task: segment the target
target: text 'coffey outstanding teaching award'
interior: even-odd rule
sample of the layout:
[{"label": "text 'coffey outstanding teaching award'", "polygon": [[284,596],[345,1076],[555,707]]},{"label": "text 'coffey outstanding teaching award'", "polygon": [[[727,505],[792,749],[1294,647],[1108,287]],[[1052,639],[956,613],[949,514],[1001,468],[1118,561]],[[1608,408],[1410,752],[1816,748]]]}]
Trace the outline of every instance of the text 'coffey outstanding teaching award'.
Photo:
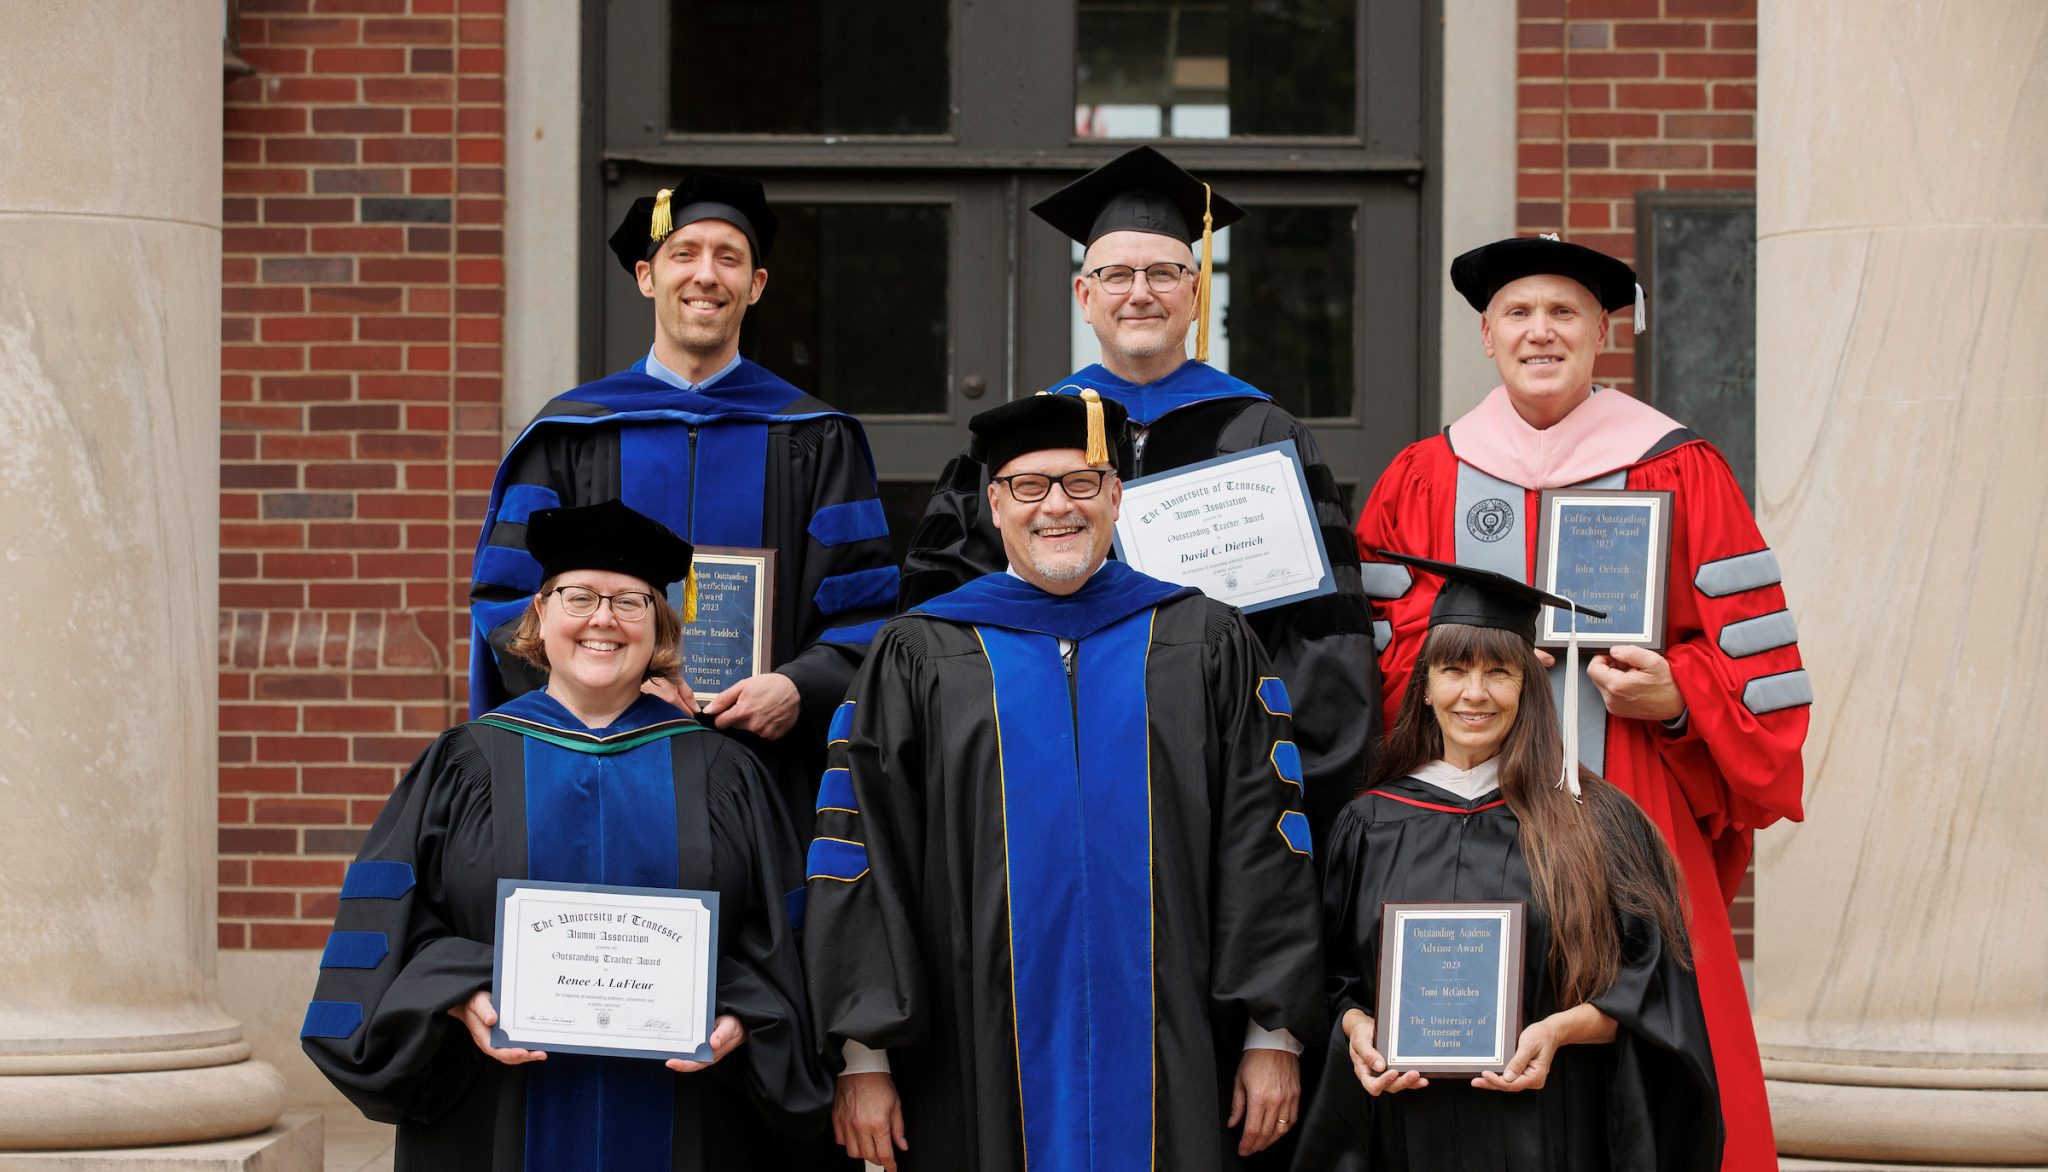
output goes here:
[{"label": "text 'coffey outstanding teaching award'", "polygon": [[1252,612],[1334,592],[1335,583],[1295,443],[1285,440],[1126,482],[1114,539],[1118,558],[1151,577],[1199,589],[1209,597]]},{"label": "text 'coffey outstanding teaching award'", "polygon": [[1557,608],[1543,608],[1537,646],[1548,648],[1564,646],[1575,619],[1582,642],[1601,648],[1629,644],[1659,651],[1663,648],[1673,493],[1667,490],[1552,489],[1541,492],[1538,513],[1538,557],[1536,586],[1607,614],[1603,620],[1569,613]]},{"label": "text 'coffey outstanding teaching award'", "polygon": [[499,880],[499,934],[494,957],[493,1001],[499,1020],[491,1032],[493,1046],[658,1059],[710,1060],[719,895],[709,892],[505,879]]},{"label": "text 'coffey outstanding teaching award'", "polygon": [[[683,623],[681,643],[684,682],[701,703],[743,680],[770,670],[775,666],[773,631],[776,567],[776,550],[764,548],[702,546],[694,550],[692,560],[697,592],[695,620]],[[680,613],[688,614],[684,604],[685,582],[670,587],[670,599]]]},{"label": "text 'coffey outstanding teaching award'", "polygon": [[1375,1040],[1390,1069],[1428,1073],[1502,1072],[1516,1047],[1520,1032],[1525,906],[1521,901],[1496,902],[1456,901],[1382,904],[1377,1027]]}]

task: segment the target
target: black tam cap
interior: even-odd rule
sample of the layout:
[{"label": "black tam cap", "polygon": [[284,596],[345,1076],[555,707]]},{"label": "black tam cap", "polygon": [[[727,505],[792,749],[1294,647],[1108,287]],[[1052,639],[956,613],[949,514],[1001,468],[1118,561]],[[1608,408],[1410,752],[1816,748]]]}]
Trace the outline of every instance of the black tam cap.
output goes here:
[{"label": "black tam cap", "polygon": [[545,579],[573,570],[598,570],[622,573],[644,580],[659,593],[689,575],[693,547],[664,525],[614,499],[596,505],[539,509],[528,518],[527,548],[540,565]]},{"label": "black tam cap", "polygon": [[1129,230],[1162,234],[1189,244],[1201,238],[1206,199],[1214,230],[1219,231],[1243,218],[1245,209],[1206,189],[1202,182],[1150,146],[1138,146],[1068,185],[1031,207],[1033,214],[1085,247],[1110,232]]},{"label": "black tam cap", "polygon": [[1004,404],[974,416],[970,421],[970,454],[981,461],[992,474],[1018,456],[1039,450],[1082,448],[1087,464],[1112,464],[1112,453],[1122,444],[1129,414],[1122,404],[1102,396],[1091,388],[1073,395],[1044,392]]},{"label": "black tam cap", "polygon": [[767,203],[762,185],[753,179],[710,173],[686,174],[675,187],[634,201],[608,243],[627,273],[635,272],[636,263],[650,259],[670,233],[698,220],[717,219],[734,224],[748,239],[756,267],[764,264],[775,237],[779,221]]},{"label": "black tam cap", "polygon": [[1534,646],[1540,608],[1545,605],[1574,610],[1594,618],[1606,618],[1606,612],[1594,610],[1499,573],[1380,549],[1374,552],[1377,557],[1411,566],[1442,576],[1446,581],[1435,599],[1428,626],[1456,624],[1509,631]]},{"label": "black tam cap", "polygon": [[1592,292],[1604,310],[1615,311],[1636,305],[1637,275],[1628,264],[1591,248],[1562,241],[1554,235],[1505,239],[1465,252],[1453,260],[1450,271],[1453,286],[1477,311],[1484,313],[1496,293],[1510,282],[1536,274],[1554,274],[1576,281]]}]

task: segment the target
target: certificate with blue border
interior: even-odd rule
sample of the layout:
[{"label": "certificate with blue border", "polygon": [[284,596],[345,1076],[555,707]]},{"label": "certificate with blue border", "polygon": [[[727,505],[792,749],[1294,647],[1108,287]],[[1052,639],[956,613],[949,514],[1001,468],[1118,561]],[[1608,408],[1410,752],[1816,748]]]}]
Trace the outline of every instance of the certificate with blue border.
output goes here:
[{"label": "certificate with blue border", "polygon": [[1472,1073],[1503,1070],[1516,1049],[1520,1034],[1526,910],[1522,901],[1386,902],[1381,913],[1378,1011],[1374,1042],[1392,1070],[1431,1073]]},{"label": "certificate with blue border", "polygon": [[638,1058],[710,1060],[715,1001],[719,895],[715,892],[499,879],[499,936],[495,950],[492,998],[499,1022],[490,1032],[493,1046]]},{"label": "certificate with blue border", "polygon": [[1605,619],[1573,614],[1553,607],[1542,608],[1537,647],[1564,647],[1576,621],[1582,643],[1602,648],[1625,644],[1663,650],[1673,494],[1670,490],[1567,489],[1544,490],[1539,497],[1537,587],[1606,613]]},{"label": "certificate with blue border", "polygon": [[[684,682],[702,703],[742,680],[774,669],[773,615],[775,602],[776,550],[768,548],[703,546],[693,550],[692,564],[697,594],[695,619],[682,624],[680,648]],[[670,587],[669,600],[684,614],[685,582]]]},{"label": "certificate with blue border", "polygon": [[1250,613],[1335,592],[1336,586],[1296,445],[1285,440],[1126,482],[1114,539],[1118,559],[1151,577],[1199,589],[1208,596]]}]

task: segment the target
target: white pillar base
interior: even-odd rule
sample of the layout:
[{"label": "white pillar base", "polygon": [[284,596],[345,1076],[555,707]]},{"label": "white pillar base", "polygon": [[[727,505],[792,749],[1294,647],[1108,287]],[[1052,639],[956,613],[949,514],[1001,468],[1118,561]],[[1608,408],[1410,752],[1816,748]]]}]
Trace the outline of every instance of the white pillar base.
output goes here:
[{"label": "white pillar base", "polygon": [[[267,1129],[286,1106],[283,1076],[266,1063],[244,1060],[232,1064],[180,1069],[80,1074],[23,1074],[0,1076],[0,1150],[99,1149],[141,1144],[179,1144],[248,1135]],[[0,1157],[0,1170],[15,1168]],[[312,1143],[318,1156],[317,1126]]]},{"label": "white pillar base", "polygon": [[0,1152],[0,1172],[161,1172],[170,1168],[182,1172],[322,1172],[323,1120],[317,1113],[287,1114],[259,1134],[221,1141],[94,1151],[19,1153]]}]

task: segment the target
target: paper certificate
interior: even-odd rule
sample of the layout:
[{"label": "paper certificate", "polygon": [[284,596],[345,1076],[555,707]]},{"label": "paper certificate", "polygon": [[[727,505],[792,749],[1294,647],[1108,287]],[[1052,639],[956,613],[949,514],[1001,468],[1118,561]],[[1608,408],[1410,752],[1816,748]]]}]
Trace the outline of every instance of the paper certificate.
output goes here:
[{"label": "paper certificate", "polygon": [[717,893],[501,879],[499,930],[492,992],[499,1021],[491,1034],[493,1046],[647,1058],[709,1059],[715,988],[718,899]]},{"label": "paper certificate", "polygon": [[1387,903],[1382,906],[1376,1043],[1392,1070],[1431,1072],[1502,1071],[1519,1042],[1525,906],[1518,902]]},{"label": "paper certificate", "polygon": [[1127,482],[1114,538],[1118,557],[1133,568],[1158,579],[1197,588],[1210,597],[1252,612],[1334,592],[1335,582],[1294,442],[1286,440]]},{"label": "paper certificate", "polygon": [[[777,551],[772,549],[704,546],[694,550],[692,562],[697,582],[697,612],[695,620],[682,624],[681,648],[684,680],[701,703],[744,679],[774,668],[772,635]],[[680,582],[670,588],[671,602],[683,613],[686,584]]]},{"label": "paper certificate", "polygon": [[1575,621],[1583,642],[1597,647],[1629,644],[1663,650],[1672,491],[1664,490],[1553,489],[1543,491],[1539,497],[1537,586],[1607,614],[1603,619],[1572,615],[1558,608],[1544,607],[1536,646],[1553,649],[1564,645]]}]

